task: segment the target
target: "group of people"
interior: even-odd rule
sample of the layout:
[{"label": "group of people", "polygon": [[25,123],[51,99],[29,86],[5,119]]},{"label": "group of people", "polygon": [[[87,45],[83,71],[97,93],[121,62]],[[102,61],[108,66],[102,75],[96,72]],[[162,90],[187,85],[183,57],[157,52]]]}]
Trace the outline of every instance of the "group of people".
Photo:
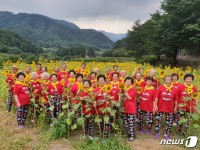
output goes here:
[{"label": "group of people", "polygon": [[[184,74],[184,83],[179,82],[179,76],[176,72],[170,75],[166,75],[163,80],[163,85],[156,77],[156,70],[152,68],[147,76],[143,75],[144,69],[140,68],[134,71],[132,75],[128,77],[125,70],[118,71],[118,65],[114,65],[112,72],[108,67],[105,71],[105,74],[99,74],[98,68],[94,68],[94,70],[85,77],[86,64],[82,63],[81,67],[78,71],[71,70],[67,70],[67,65],[63,63],[60,71],[59,67],[55,67],[53,74],[49,75],[47,68],[38,63],[36,67],[38,69],[32,73],[30,66],[26,66],[25,71],[19,71],[17,66],[12,66],[12,73],[8,75],[6,81],[8,84],[8,92],[7,111],[10,112],[14,98],[17,109],[17,119],[18,127],[21,129],[25,127],[25,122],[28,112],[30,106],[31,110],[31,115],[33,118],[36,101],[38,105],[47,109],[47,113],[50,115],[51,119],[56,119],[62,111],[63,102],[68,101],[72,106],[81,103],[81,109],[77,109],[75,115],[73,116],[80,115],[79,113],[83,113],[85,118],[85,133],[91,137],[93,136],[94,116],[97,115],[101,118],[100,127],[101,133],[104,133],[104,138],[108,138],[112,127],[113,117],[110,113],[103,110],[108,107],[112,107],[116,110],[115,119],[123,119],[124,128],[129,138],[129,141],[133,141],[136,136],[136,123],[139,129],[139,134],[145,134],[149,135],[151,131],[152,125],[155,119],[155,131],[154,138],[156,139],[160,136],[161,121],[163,114],[165,117],[165,125],[166,123],[164,134],[165,139],[169,139],[169,134],[173,123],[177,124],[177,129],[179,134],[182,134],[182,128],[184,124],[180,122],[181,118],[185,118],[189,120],[185,123],[186,127],[190,118],[187,117],[187,113],[196,113],[197,100],[196,100],[198,91],[196,86],[193,84],[194,78],[194,74]],[[121,106],[116,106],[111,105],[112,102],[123,102]],[[94,100],[86,104],[86,99],[90,99]],[[109,116],[109,120],[105,122],[105,116]],[[119,113],[120,107],[122,107],[124,111]],[[34,99],[34,102],[30,102],[30,99]],[[49,109],[52,105],[53,109],[49,110]],[[108,86],[112,87],[108,90]]]}]

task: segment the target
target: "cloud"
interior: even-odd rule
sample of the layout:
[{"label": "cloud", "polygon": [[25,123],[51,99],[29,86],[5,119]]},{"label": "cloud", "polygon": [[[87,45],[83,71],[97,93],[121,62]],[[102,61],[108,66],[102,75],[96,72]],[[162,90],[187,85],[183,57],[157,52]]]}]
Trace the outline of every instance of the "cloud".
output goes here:
[{"label": "cloud", "polygon": [[150,13],[154,13],[157,9],[159,11],[160,1],[156,0],[0,0],[1,5],[0,6],[0,10],[5,10],[10,11],[16,13],[22,12],[43,14],[53,18],[62,19],[69,21],[75,21],[72,23],[75,23],[82,28],[91,28],[104,30],[112,32],[125,32],[133,26],[133,22],[139,19],[142,20],[146,20],[150,17]]}]

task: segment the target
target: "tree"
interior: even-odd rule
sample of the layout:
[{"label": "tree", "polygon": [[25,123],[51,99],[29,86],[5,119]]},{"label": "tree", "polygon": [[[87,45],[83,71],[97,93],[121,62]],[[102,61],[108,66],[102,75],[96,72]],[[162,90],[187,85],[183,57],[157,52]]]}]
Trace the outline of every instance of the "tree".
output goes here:
[{"label": "tree", "polygon": [[160,21],[158,25],[158,29],[162,32],[162,36],[163,44],[168,47],[168,52],[170,51],[173,57],[173,65],[177,65],[177,55],[179,50],[181,49],[185,49],[190,52],[199,51],[200,49],[200,1],[198,0],[164,0],[161,6],[164,12],[161,20]]}]

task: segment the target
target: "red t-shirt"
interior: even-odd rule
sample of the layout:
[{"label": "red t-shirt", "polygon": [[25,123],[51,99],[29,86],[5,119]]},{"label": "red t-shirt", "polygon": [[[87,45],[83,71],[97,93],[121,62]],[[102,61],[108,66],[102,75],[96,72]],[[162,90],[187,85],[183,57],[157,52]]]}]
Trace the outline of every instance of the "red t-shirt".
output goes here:
[{"label": "red t-shirt", "polygon": [[47,91],[49,94],[50,95],[58,95],[63,94],[64,91],[62,85],[58,82],[55,86],[55,88],[53,85],[51,81],[48,85]]},{"label": "red t-shirt", "polygon": [[[42,80],[41,82],[42,90],[45,90],[43,89],[47,90],[48,88],[48,86],[50,82],[49,80]],[[48,101],[48,97],[46,93],[44,93],[42,94],[41,92],[42,96],[44,99],[44,100]]]},{"label": "red t-shirt", "polygon": [[130,114],[136,114],[137,113],[136,102],[136,91],[134,87],[130,88],[127,92],[132,99],[131,100],[127,99],[129,98],[125,99],[124,105],[125,113]]},{"label": "red t-shirt", "polygon": [[26,105],[30,104],[29,90],[27,86],[25,85],[16,83],[14,86],[13,91],[14,89],[14,95],[17,95],[18,97],[19,103],[22,105]]},{"label": "red t-shirt", "polygon": [[167,90],[165,86],[163,85],[161,85],[158,89],[157,94],[158,102],[157,107],[158,105],[158,111],[161,112],[173,113],[174,111],[175,101],[179,100],[178,99],[178,95],[177,91],[174,87],[174,85],[171,89],[171,91]]},{"label": "red t-shirt", "polygon": [[154,86],[155,89],[158,89],[161,84],[160,83],[158,80],[157,78],[156,80],[155,76],[153,81],[152,86]]},{"label": "red t-shirt", "polygon": [[64,80],[64,81],[67,80],[68,76],[69,77],[68,71],[60,71],[57,76],[59,81]]},{"label": "red t-shirt", "polygon": [[155,101],[156,97],[156,92],[158,92],[154,89],[149,89],[151,90],[144,90],[141,95],[140,100],[139,108],[144,111],[149,112],[153,112],[153,102]]},{"label": "red t-shirt", "polygon": [[119,81],[115,82],[111,81],[110,83],[112,86],[112,90],[114,94],[115,99],[114,97],[115,102],[116,101],[119,101],[119,95],[118,95],[120,91],[119,86],[120,81],[119,83]]},{"label": "red t-shirt", "polygon": [[110,75],[110,81],[114,80],[113,79],[112,76],[113,78],[113,73],[118,73],[120,78],[121,73],[119,72],[111,72]]},{"label": "red t-shirt", "polygon": [[[93,107],[93,103],[82,102],[83,113],[86,115],[94,115],[95,113],[95,108]],[[91,95],[89,93],[91,92],[87,92],[81,91],[80,96],[81,97],[91,97]]]},{"label": "red t-shirt", "polygon": [[36,71],[38,75],[38,79],[39,79],[43,78],[41,77],[42,73],[42,71]]},{"label": "red t-shirt", "polygon": [[173,86],[176,87],[174,88],[178,90],[179,86],[183,85],[179,82],[175,82],[174,84],[173,82]]},{"label": "red t-shirt", "polygon": [[97,79],[93,79],[95,80],[91,80],[92,86],[94,88],[98,87],[97,86]]},{"label": "red t-shirt", "polygon": [[[76,84],[72,84],[71,86],[72,98],[75,98],[80,91],[78,85],[78,83],[74,83]],[[74,99],[70,102],[73,104],[77,104],[81,101]]]},{"label": "red t-shirt", "polygon": [[111,100],[105,100],[104,96],[107,94],[111,96],[114,96],[114,94],[112,90],[108,93],[107,93],[99,87],[98,87],[93,91],[96,93],[96,97],[97,107],[96,105],[97,112],[99,115],[103,114],[102,109],[106,108],[107,107],[111,107]]},{"label": "red t-shirt", "polygon": [[32,93],[39,95],[41,95],[42,87],[41,83],[39,81],[31,80],[30,82],[31,90],[32,88]]},{"label": "red t-shirt", "polygon": [[[190,108],[191,110],[191,112],[196,112],[196,100],[194,98],[193,99],[189,93],[188,95],[187,88],[183,83],[180,87],[179,85],[178,95],[179,99],[178,100],[178,109],[181,109],[187,111],[185,112],[190,112]],[[194,94],[198,92],[197,87],[193,86],[192,91],[193,95]],[[184,106],[179,106],[181,105],[186,105]],[[185,98],[185,103],[184,101]],[[187,99],[189,100],[186,100]]]},{"label": "red t-shirt", "polygon": [[13,87],[15,83],[16,79],[16,74],[9,74],[6,79],[6,81],[9,85],[9,91],[13,91]]}]

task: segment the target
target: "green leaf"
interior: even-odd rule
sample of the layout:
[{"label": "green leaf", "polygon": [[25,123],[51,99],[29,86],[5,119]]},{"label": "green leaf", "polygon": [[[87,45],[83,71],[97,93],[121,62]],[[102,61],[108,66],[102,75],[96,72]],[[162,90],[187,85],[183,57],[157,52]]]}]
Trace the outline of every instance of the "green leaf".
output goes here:
[{"label": "green leaf", "polygon": [[106,116],[104,117],[103,117],[105,122],[108,123],[108,122],[110,118],[111,117]]},{"label": "green leaf", "polygon": [[81,103],[77,103],[79,104],[74,104],[73,106],[73,110],[76,110],[80,107]]},{"label": "green leaf", "polygon": [[181,124],[185,123],[189,120],[185,118],[181,118],[179,122]]},{"label": "green leaf", "polygon": [[50,109],[48,110],[53,111],[54,110],[54,106],[52,106],[48,108]]},{"label": "green leaf", "polygon": [[75,112],[76,111],[71,111],[68,113],[68,117],[70,117],[74,116]]},{"label": "green leaf", "polygon": [[59,116],[60,119],[63,115],[64,117],[64,112],[62,112]]},{"label": "green leaf", "polygon": [[64,110],[68,109],[69,108],[69,104],[68,103],[62,106],[63,111]]},{"label": "green leaf", "polygon": [[77,124],[81,126],[82,125],[84,124],[84,119],[85,121],[84,117],[81,117],[77,119]]},{"label": "green leaf", "polygon": [[77,124],[73,124],[71,127],[72,130],[75,130],[77,128]]},{"label": "green leaf", "polygon": [[71,118],[67,118],[66,123],[67,121],[67,125],[71,125],[72,121],[72,119]]},{"label": "green leaf", "polygon": [[96,118],[95,116],[95,122],[99,124],[100,123],[102,119],[97,116]]}]

